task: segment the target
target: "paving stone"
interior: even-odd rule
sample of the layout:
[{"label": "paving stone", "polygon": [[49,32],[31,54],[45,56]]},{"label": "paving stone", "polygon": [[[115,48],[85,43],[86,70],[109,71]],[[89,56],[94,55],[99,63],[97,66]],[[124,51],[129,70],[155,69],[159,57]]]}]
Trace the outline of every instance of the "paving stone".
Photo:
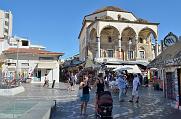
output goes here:
[{"label": "paving stone", "polygon": [[[140,100],[138,104],[134,102],[135,103],[131,103],[127,101],[132,98],[131,97],[131,92],[130,88],[127,95],[125,98],[125,102],[118,102],[118,94],[112,94],[113,100],[113,118],[116,119],[180,119],[181,115],[181,111],[179,111],[170,107],[170,101],[164,98],[163,93],[164,92],[159,91],[155,91],[151,88],[141,88],[139,92],[140,96]],[[95,96],[94,92],[91,92],[91,97],[90,101],[88,105],[87,114],[89,115],[84,116],[80,116],[80,100],[69,101],[65,102],[59,101],[57,104],[57,109],[53,114],[53,118],[51,119],[93,119],[95,118],[95,114],[93,102]]]}]

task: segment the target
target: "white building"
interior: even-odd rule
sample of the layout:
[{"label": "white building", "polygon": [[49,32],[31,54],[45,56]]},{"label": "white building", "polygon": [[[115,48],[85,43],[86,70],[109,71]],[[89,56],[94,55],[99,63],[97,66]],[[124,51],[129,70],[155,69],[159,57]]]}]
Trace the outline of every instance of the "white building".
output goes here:
[{"label": "white building", "polygon": [[[115,63],[123,63],[127,62],[131,63],[142,62],[148,64],[148,62],[154,59],[154,57],[158,55],[158,27],[159,23],[154,23],[141,19],[137,17],[131,12],[112,6],[109,6],[102,9],[96,11],[84,17],[82,27],[79,35],[79,39],[80,45],[79,43],[80,60],[84,61],[88,56],[94,60],[98,62]],[[153,40],[155,45],[156,46],[152,47]],[[154,50],[151,49],[154,48]]]},{"label": "white building", "polygon": [[13,17],[11,11],[7,11],[9,12],[1,10],[0,11],[0,27],[1,25],[0,30],[0,38],[7,38],[12,36],[12,25]]},{"label": "white building", "polygon": [[54,52],[46,51],[44,46],[36,45],[31,44],[30,40],[26,38],[18,37],[12,37],[12,16],[11,12],[7,12],[0,10],[0,54],[5,59],[1,60],[0,67],[1,71],[1,77],[7,79],[14,77],[15,78],[25,78],[23,79],[32,78],[31,82],[34,83],[44,83],[45,75],[46,73],[50,83],[54,80],[59,83],[59,57],[63,55],[63,53]]}]

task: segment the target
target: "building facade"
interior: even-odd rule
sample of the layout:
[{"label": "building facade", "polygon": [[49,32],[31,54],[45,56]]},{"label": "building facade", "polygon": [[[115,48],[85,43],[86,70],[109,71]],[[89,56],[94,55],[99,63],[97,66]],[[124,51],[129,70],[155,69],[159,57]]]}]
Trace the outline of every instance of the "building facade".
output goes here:
[{"label": "building facade", "polygon": [[174,45],[168,47],[157,57],[148,65],[148,67],[153,68],[157,68],[158,73],[158,77],[163,81],[163,90],[165,97],[172,100],[172,106],[179,108],[180,105],[181,107],[181,41],[177,41]]},{"label": "building facade", "polygon": [[1,25],[0,30],[0,38],[7,38],[12,36],[12,25],[13,17],[11,11],[7,11],[9,12],[1,10],[0,11],[0,27]]},{"label": "building facade", "polygon": [[[108,62],[106,63],[113,62],[111,63],[123,61],[124,62],[128,61],[132,62],[139,61],[144,62],[148,62],[154,59],[154,57],[158,55],[158,27],[159,23],[152,23],[142,19],[138,18],[131,12],[129,12],[119,8],[111,6],[109,6],[102,9],[96,11],[91,14],[85,16],[83,22],[81,30],[79,36],[79,42],[80,42],[79,46],[80,60],[85,61],[85,60],[88,56],[92,58],[94,61],[101,62]],[[154,43],[154,46],[151,44]]]},{"label": "building facade", "polygon": [[59,57],[63,55],[64,53],[53,52],[45,50],[45,47],[38,45],[32,45],[29,39],[15,36],[13,38],[12,33],[12,15],[10,11],[8,12],[1,10],[0,11],[0,60],[0,75],[1,79],[21,79],[25,80],[26,79],[30,79],[32,83],[44,83],[45,78],[45,74],[47,74],[47,77],[50,82],[51,83],[54,79],[56,83],[59,82]]},{"label": "building facade", "polygon": [[14,78],[25,79],[23,80],[30,79],[31,77],[31,82],[34,83],[44,83],[45,75],[46,74],[49,81],[51,83],[55,80],[57,84],[59,81],[59,57],[63,55],[63,53],[50,52],[42,49],[32,48],[21,48],[23,47],[15,48],[11,47],[7,50],[3,51],[4,56],[5,54],[6,59],[3,65],[2,66],[3,77],[8,79],[17,74],[18,74],[18,76]]}]

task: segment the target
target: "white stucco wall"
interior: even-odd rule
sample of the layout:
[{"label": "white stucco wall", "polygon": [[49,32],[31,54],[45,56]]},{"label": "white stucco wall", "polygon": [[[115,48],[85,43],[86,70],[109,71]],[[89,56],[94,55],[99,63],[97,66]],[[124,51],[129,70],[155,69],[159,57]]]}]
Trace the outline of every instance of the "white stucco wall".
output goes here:
[{"label": "white stucco wall", "polygon": [[90,15],[85,17],[86,20],[93,20],[94,22],[96,16],[98,19],[104,16],[109,16],[113,18],[113,20],[118,20],[118,15],[121,15],[121,18],[125,18],[131,21],[133,21],[138,20],[136,18],[132,13],[124,12],[109,11],[104,11],[106,12],[102,12],[95,14]]},{"label": "white stucco wall", "polygon": [[86,60],[84,59],[85,57],[85,51],[86,43],[87,39],[86,41],[87,38],[86,37],[87,27],[92,23],[90,22],[86,22],[84,26],[82,26],[83,28],[80,35],[79,42],[79,47],[80,57],[81,55],[80,60],[82,61]]},{"label": "white stucco wall", "polygon": [[[145,28],[148,28],[153,30],[157,38],[158,36],[158,26],[153,24],[146,24],[132,23],[118,22],[102,21],[97,21],[96,23],[89,28],[89,31],[94,28],[97,29],[97,36],[100,37],[101,32],[104,28],[108,26],[112,26],[116,28],[119,32],[120,36],[121,35],[124,29],[130,27],[135,31],[137,38],[139,33],[139,32]],[[86,31],[86,30],[85,28],[82,32],[81,36],[83,36],[80,39],[80,58],[82,61],[85,56],[85,46],[87,45],[85,41]],[[88,36],[90,36],[90,32],[88,32]]]},{"label": "white stucco wall", "polygon": [[[56,83],[60,82],[59,81],[59,64],[57,59],[56,58],[56,57],[54,58],[55,60],[39,60],[39,56],[30,54],[22,55],[19,54],[18,67],[19,70],[18,71],[22,73],[22,69],[26,69],[28,72],[28,73],[32,73],[33,75],[31,76],[32,80],[33,78],[32,83],[44,83],[44,81],[45,77],[44,77],[46,73],[48,74],[48,78],[52,84],[53,80],[56,80]],[[3,64],[2,68],[3,70],[1,71],[5,72],[9,71],[13,72],[18,68],[15,66],[8,66],[8,64],[6,63],[4,64]],[[45,68],[41,69],[39,68],[37,69],[39,63],[43,63],[48,65],[53,64],[54,67],[50,69],[50,72],[48,72],[46,71],[50,68]],[[18,54],[14,53],[16,54],[12,54],[8,56],[9,57],[7,58],[12,60],[8,63],[17,63],[17,57],[16,55]],[[36,70],[34,69],[41,70],[41,81],[34,80],[36,77],[35,73],[38,73],[33,71]],[[28,66],[22,66],[22,63],[27,63],[30,65]],[[46,56],[49,57],[54,57],[52,56]]]},{"label": "white stucco wall", "polygon": [[[89,40],[90,34],[92,29],[96,29],[97,38],[98,37],[100,37],[101,33],[101,32],[104,28],[108,26],[112,26],[116,28],[119,32],[120,36],[118,37],[121,37],[121,35],[124,30],[125,29],[129,27],[133,29],[134,30],[136,34],[136,38],[138,38],[138,36],[141,30],[148,29],[153,31],[153,34],[156,40],[158,37],[158,25],[153,23],[138,23],[134,22],[135,21],[137,20],[133,13],[129,12],[123,12],[109,11],[105,11],[96,14],[92,14],[85,17],[86,20],[92,20],[96,23],[89,25],[91,24],[87,22],[86,25],[83,26],[83,29],[80,36],[80,42],[79,46],[80,56],[80,60],[84,60],[85,59],[87,42],[85,42]],[[98,19],[104,16],[108,16],[113,18],[114,19],[113,21],[107,20],[108,21]],[[119,14],[121,17],[122,18],[128,19],[130,21],[118,21],[118,16]],[[99,18],[97,19],[99,20],[95,21],[95,17]],[[88,33],[88,35],[85,34]],[[117,21],[115,21],[116,19]]]},{"label": "white stucco wall", "polygon": [[93,20],[94,21],[96,16],[98,18],[108,15],[107,14],[106,10],[105,12],[103,12],[95,14],[90,15],[85,17],[86,20]]},{"label": "white stucco wall", "polygon": [[141,30],[145,28],[149,28],[153,30],[158,37],[158,33],[157,29],[158,31],[158,26],[156,25],[145,24],[131,23],[117,22],[113,22],[99,21],[98,25],[99,23],[99,29],[98,33],[100,34],[103,28],[105,28],[107,26],[112,26],[118,29],[119,33],[121,34],[122,32],[125,28],[130,27],[136,32],[136,35],[138,35]]},{"label": "white stucco wall", "polygon": [[114,20],[118,20],[118,15],[121,15],[121,18],[125,18],[131,21],[133,21],[137,20],[135,17],[135,15],[134,17],[132,13],[122,12],[108,11],[107,12],[107,16],[109,16],[113,18]]}]

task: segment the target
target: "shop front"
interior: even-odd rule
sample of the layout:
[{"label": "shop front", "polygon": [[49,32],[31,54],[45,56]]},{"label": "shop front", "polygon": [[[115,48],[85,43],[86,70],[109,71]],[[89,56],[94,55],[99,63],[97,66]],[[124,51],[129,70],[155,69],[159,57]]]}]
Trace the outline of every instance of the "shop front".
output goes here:
[{"label": "shop front", "polygon": [[177,69],[178,82],[178,86],[179,94],[179,105],[181,105],[181,68]]},{"label": "shop front", "polygon": [[157,68],[159,73],[158,72],[158,76],[163,80],[163,88],[164,96],[169,99],[170,99],[172,103],[170,104],[174,107],[180,108],[178,107],[181,106],[181,48],[181,41],[178,41],[178,42],[171,46],[170,46],[166,49],[157,57],[148,65],[150,69],[151,68]]},{"label": "shop front", "polygon": [[165,88],[165,94],[166,92],[165,96],[169,99],[177,100],[176,99],[176,94],[175,79],[175,73],[173,72],[166,72]]},{"label": "shop front", "polygon": [[46,74],[47,76],[47,77],[50,83],[54,82],[52,81],[55,80],[57,81],[55,82],[59,82],[59,78],[57,78],[59,73],[58,70],[59,72],[59,67],[58,63],[51,63],[45,62],[47,63],[43,62],[45,63],[38,63],[34,70],[33,75],[32,82],[37,83],[44,83],[45,77]]}]

